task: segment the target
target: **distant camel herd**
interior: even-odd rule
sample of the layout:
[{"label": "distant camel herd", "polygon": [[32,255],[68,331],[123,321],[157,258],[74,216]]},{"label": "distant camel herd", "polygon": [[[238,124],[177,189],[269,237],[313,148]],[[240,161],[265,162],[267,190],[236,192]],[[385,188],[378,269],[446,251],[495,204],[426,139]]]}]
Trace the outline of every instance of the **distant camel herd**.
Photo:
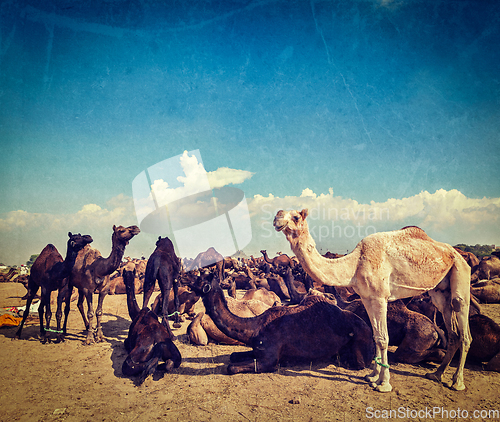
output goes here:
[{"label": "distant camel herd", "polygon": [[[170,239],[160,237],[149,259],[124,259],[125,248],[131,239],[140,233],[139,227],[113,226],[111,254],[105,259],[92,245],[92,236],[68,233],[66,257],[62,257],[53,245],[47,245],[33,264],[27,283],[27,310],[41,288],[39,312],[41,342],[51,341],[51,292],[57,291],[56,341],[64,341],[73,288],[78,290],[78,307],[87,331],[85,345],[104,340],[101,324],[104,297],[108,294],[126,294],[131,323],[125,345],[128,355],[121,370],[125,376],[138,376],[141,381],[157,370],[168,371],[181,365],[182,358],[169,323],[172,318],[176,329],[185,318],[191,319],[187,332],[192,345],[206,345],[210,341],[251,347],[252,351],[232,353],[228,374],[270,372],[289,362],[334,358],[337,363],[355,370],[371,367],[373,372],[366,377],[372,388],[382,392],[391,391],[388,346],[397,346],[392,360],[409,363],[432,361],[441,364],[435,372],[427,374],[428,378],[440,381],[451,360],[458,354],[458,366],[450,386],[456,390],[464,390],[463,370],[466,359],[484,364],[487,370],[500,371],[500,326],[482,314],[479,303],[500,303],[500,258],[495,255],[480,260],[471,254],[433,240],[417,227],[370,235],[361,241],[353,251],[345,256],[329,253],[320,255],[307,228],[307,210],[276,213],[274,228],[285,235],[295,256],[280,254],[270,259],[264,249],[261,257],[240,258],[222,257],[212,247],[192,260],[178,258]],[[20,338],[29,312],[25,312],[15,337]],[[206,311],[196,314],[193,307],[201,299]],[[157,285],[161,292],[149,309],[151,296]],[[92,296],[98,292],[95,328]],[[142,307],[136,303],[137,293],[144,293]],[[87,314],[82,306],[85,299],[87,303]]]}]

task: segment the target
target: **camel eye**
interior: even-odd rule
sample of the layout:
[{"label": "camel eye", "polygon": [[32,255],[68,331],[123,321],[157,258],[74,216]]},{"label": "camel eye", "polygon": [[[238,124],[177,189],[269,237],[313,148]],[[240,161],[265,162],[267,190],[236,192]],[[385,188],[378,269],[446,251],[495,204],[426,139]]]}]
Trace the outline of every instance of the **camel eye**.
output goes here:
[{"label": "camel eye", "polygon": [[294,216],[293,219],[296,223],[297,222],[299,221],[299,217],[298,216]]}]

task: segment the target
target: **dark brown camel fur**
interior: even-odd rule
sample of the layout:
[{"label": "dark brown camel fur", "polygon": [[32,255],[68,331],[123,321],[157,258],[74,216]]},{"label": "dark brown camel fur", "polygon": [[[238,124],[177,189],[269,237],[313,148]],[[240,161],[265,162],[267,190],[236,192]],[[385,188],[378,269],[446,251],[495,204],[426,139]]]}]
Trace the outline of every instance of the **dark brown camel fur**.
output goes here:
[{"label": "dark brown camel fur", "polygon": [[[73,288],[78,288],[79,296],[77,305],[87,331],[87,336],[84,343],[89,345],[97,341],[104,341],[101,325],[103,301],[109,290],[109,275],[118,268],[122,260],[126,246],[133,237],[141,232],[137,226],[124,227],[120,226],[113,226],[112,243],[112,249],[110,254],[107,258],[103,258],[97,249],[92,248],[88,245],[83,249],[79,253],[69,279],[69,293],[65,296],[58,294],[58,307],[56,315],[57,323],[57,328],[59,332],[62,315],[62,302],[64,298],[66,303],[64,312],[65,316],[62,331],[62,339],[66,334],[67,321],[70,309],[69,302]],[[93,323],[94,314],[93,303],[93,293],[98,292],[98,303],[96,311],[96,332],[94,338]],[[88,308],[86,317],[83,307],[83,300],[87,301]]]},{"label": "dark brown camel fur", "polygon": [[228,373],[252,372],[256,373],[276,371],[279,364],[288,359],[306,359],[310,361],[315,359],[330,358],[338,354],[343,362],[353,368],[360,369],[369,365],[374,355],[375,349],[370,328],[362,319],[348,311],[343,311],[321,296],[311,296],[306,303],[295,307],[272,307],[262,314],[252,318],[240,318],[229,311],[223,292],[218,283],[214,282],[212,274],[205,277],[201,276],[192,288],[201,294],[207,312],[223,333],[252,347],[252,351],[231,354],[231,363],[228,367]]},{"label": "dark brown camel fur", "polygon": [[490,318],[484,315],[478,314],[471,316],[469,321],[472,338],[473,339],[471,345],[467,358],[471,361],[479,363],[487,362],[484,368],[486,370],[500,372],[500,326]]},{"label": "dark brown camel fur", "polygon": [[[124,281],[127,288],[127,305],[132,322],[130,326],[128,336],[125,342],[125,347],[128,353],[126,360],[122,363],[122,373],[127,376],[139,376],[140,384],[150,375],[154,373],[157,367],[167,371],[180,366],[182,358],[180,352],[173,342],[169,332],[163,325],[159,323],[157,315],[146,307],[141,310],[136,301],[134,285],[135,271],[125,269],[123,272]],[[164,365],[159,365],[160,360],[164,362]]]},{"label": "dark brown camel fur", "polygon": [[[174,247],[171,241],[168,237],[163,238],[159,237],[156,243],[156,248],[149,258],[146,268],[144,287],[143,308],[147,307],[155,286],[157,279],[161,292],[163,298],[168,298],[171,290],[173,289],[174,295],[174,328],[180,328],[178,288],[179,286],[177,278],[181,269],[181,264],[180,260],[175,253]],[[159,315],[162,317],[162,323],[168,331],[172,339],[175,339],[168,322],[168,300],[162,300],[162,309]]]},{"label": "dark brown camel fur", "polygon": [[52,312],[51,313],[50,298],[51,292],[63,288],[63,280],[69,276],[75,263],[79,251],[93,241],[91,236],[87,235],[73,234],[69,231],[68,236],[66,257],[64,260],[54,245],[49,244],[45,247],[32,265],[27,287],[28,293],[26,308],[19,328],[16,334],[16,338],[20,338],[23,326],[29,313],[29,309],[34,297],[41,286],[41,302],[38,309],[40,322],[40,332],[42,343],[50,341],[50,336],[44,327],[43,318],[44,310],[47,329],[49,329]]},{"label": "dark brown camel fur", "polygon": [[268,257],[267,252],[266,250],[262,250],[260,251],[263,255],[264,260],[273,267],[286,266],[293,268],[294,264],[292,260],[289,256],[285,254],[279,255],[271,259]]},{"label": "dark brown camel fur", "polygon": [[483,280],[475,284],[471,285],[471,294],[476,298],[482,303],[500,303],[500,278],[495,278],[490,280]]},{"label": "dark brown camel fur", "polygon": [[495,255],[491,255],[490,257],[485,258],[480,261],[476,269],[471,277],[471,284],[481,280],[487,280],[495,278],[500,276],[500,258]]},{"label": "dark brown camel fur", "polygon": [[[444,334],[439,332],[437,326],[426,316],[418,312],[409,310],[401,300],[388,303],[387,319],[389,336],[389,345],[398,347],[394,355],[395,360],[399,362],[413,364],[424,361],[431,361],[440,363],[443,359],[445,355],[446,341]],[[365,308],[361,300],[359,299],[349,302],[343,301],[339,294],[333,293],[336,295],[337,305],[343,309],[351,311],[360,317],[369,324],[369,318]],[[335,288],[331,289],[335,292]]]}]

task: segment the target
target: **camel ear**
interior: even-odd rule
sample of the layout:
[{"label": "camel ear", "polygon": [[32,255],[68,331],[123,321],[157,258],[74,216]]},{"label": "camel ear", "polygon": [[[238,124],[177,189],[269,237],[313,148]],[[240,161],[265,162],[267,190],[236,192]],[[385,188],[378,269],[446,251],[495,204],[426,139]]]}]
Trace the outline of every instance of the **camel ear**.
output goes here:
[{"label": "camel ear", "polygon": [[305,220],[308,214],[308,209],[303,209],[300,213],[302,217],[303,220]]},{"label": "camel ear", "polygon": [[70,232],[68,232],[68,236],[71,237],[72,235],[72,233]]},{"label": "camel ear", "polygon": [[116,231],[116,227],[117,226],[113,225],[113,231]]}]

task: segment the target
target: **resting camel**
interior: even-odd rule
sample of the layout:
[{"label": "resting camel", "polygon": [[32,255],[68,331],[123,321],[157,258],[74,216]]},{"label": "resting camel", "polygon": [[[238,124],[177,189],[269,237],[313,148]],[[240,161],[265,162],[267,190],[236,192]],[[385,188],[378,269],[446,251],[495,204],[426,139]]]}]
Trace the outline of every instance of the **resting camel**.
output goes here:
[{"label": "resting camel", "polygon": [[500,276],[500,258],[495,255],[490,256],[480,261],[471,277],[471,283],[475,283],[479,280],[488,280]]},{"label": "resting camel", "polygon": [[249,318],[241,318],[230,311],[224,294],[220,286],[214,279],[213,274],[198,279],[192,288],[201,295],[207,312],[220,330],[226,335],[252,347],[252,351],[231,354],[231,363],[227,368],[229,375],[244,372],[260,373],[276,371],[280,363],[289,359],[304,359],[308,360],[330,358],[339,353],[342,362],[354,369],[361,369],[370,364],[374,354],[374,346],[370,328],[363,320],[350,312],[342,310],[323,297],[319,296],[311,296],[301,305],[294,307],[271,307],[260,315]]},{"label": "resting camel", "polygon": [[64,260],[54,245],[49,244],[45,247],[32,265],[27,287],[28,293],[26,307],[27,311],[23,313],[23,318],[16,334],[16,338],[20,338],[23,326],[27,318],[32,301],[41,286],[41,302],[38,309],[39,313],[40,327],[40,332],[42,343],[50,342],[50,336],[44,327],[43,319],[44,309],[46,312],[46,325],[49,330],[52,313],[51,311],[50,300],[51,292],[62,288],[63,280],[68,277],[72,270],[76,260],[78,252],[94,240],[88,235],[73,234],[69,231],[68,236],[66,257]]},{"label": "resting camel", "polygon": [[483,280],[472,285],[470,289],[472,295],[476,298],[482,303],[500,303],[500,278],[495,278],[491,280]]},{"label": "resting camel", "polygon": [[[128,336],[125,342],[125,348],[129,354],[122,365],[122,373],[127,376],[140,376],[141,383],[150,375],[154,373],[157,367],[167,370],[179,367],[182,359],[179,351],[173,342],[168,331],[163,325],[159,323],[157,315],[147,308],[140,309],[136,301],[134,285],[135,273],[135,269],[131,271],[130,267],[122,272],[127,291],[127,303],[129,314],[132,320],[129,330]],[[159,361],[165,361],[164,365],[158,366]]]},{"label": "resting camel", "polygon": [[371,321],[376,347],[375,368],[367,379],[377,391],[386,392],[391,391],[389,368],[387,352],[389,340],[387,324],[387,302],[402,298],[413,296],[428,291],[435,305],[443,315],[448,334],[447,351],[442,363],[434,373],[430,373],[426,376],[439,382],[459,346],[461,351],[460,363],[453,377],[451,388],[458,390],[466,389],[463,379],[463,370],[471,339],[468,323],[470,296],[470,268],[457,251],[449,245],[432,240],[424,231],[417,227],[408,227],[396,231],[372,234],[363,239],[349,255],[335,259],[327,259],[320,255],[309,232],[306,219],[308,212],[306,208],[301,211],[278,211],[273,223],[276,230],[284,233],[292,249],[305,271],[316,281],[328,285],[352,287],[362,300]]},{"label": "resting camel", "polygon": [[[180,259],[176,256],[172,241],[167,237],[163,238],[159,237],[156,243],[156,248],[149,258],[147,264],[143,289],[144,293],[143,302],[143,308],[147,307],[150,298],[154,290],[157,279],[161,292],[163,298],[168,298],[171,290],[173,289],[174,295],[174,327],[180,327],[178,290],[179,285],[176,279],[181,269]],[[168,322],[168,300],[163,300],[161,313],[162,319],[162,323],[168,331],[172,339],[175,339]]]},{"label": "resting camel", "polygon": [[277,256],[272,259],[269,258],[266,250],[262,250],[260,251],[263,255],[264,260],[273,267],[286,266],[293,268],[294,264],[291,258],[286,255],[287,254],[279,255]]},{"label": "resting camel", "polygon": [[[413,364],[425,361],[442,362],[445,352],[441,347],[446,347],[446,339],[444,335],[434,322],[426,316],[418,312],[409,310],[401,299],[388,303],[388,311],[387,316],[389,340],[389,345],[398,347],[393,357],[399,362]],[[338,307],[342,309],[351,311],[360,317],[370,325],[370,321],[368,315],[361,300],[357,299],[350,302],[345,302],[333,287]]]},{"label": "resting camel", "polygon": [[470,325],[472,337],[472,341],[468,356],[468,359],[480,363],[487,362],[484,368],[486,370],[500,372],[500,326],[490,318],[484,315],[477,314],[470,317]]},{"label": "resting camel", "polygon": [[[67,321],[70,309],[69,303],[73,287],[78,288],[79,296],[77,305],[87,331],[87,336],[84,344],[89,345],[94,343],[93,318],[94,318],[93,299],[94,292],[98,292],[98,305],[96,311],[96,330],[95,341],[104,341],[101,324],[103,301],[109,290],[109,275],[119,267],[126,247],[131,239],[136,235],[140,233],[140,229],[136,226],[125,227],[121,226],[113,226],[112,243],[112,249],[110,254],[107,258],[103,258],[97,249],[92,248],[88,245],[79,252],[69,279],[69,291],[65,299],[65,315],[61,338],[66,335]],[[57,330],[61,331],[62,305],[64,297],[60,292],[58,296],[58,306],[56,315],[57,323]],[[86,317],[83,307],[83,302],[86,298],[88,308]]]}]

